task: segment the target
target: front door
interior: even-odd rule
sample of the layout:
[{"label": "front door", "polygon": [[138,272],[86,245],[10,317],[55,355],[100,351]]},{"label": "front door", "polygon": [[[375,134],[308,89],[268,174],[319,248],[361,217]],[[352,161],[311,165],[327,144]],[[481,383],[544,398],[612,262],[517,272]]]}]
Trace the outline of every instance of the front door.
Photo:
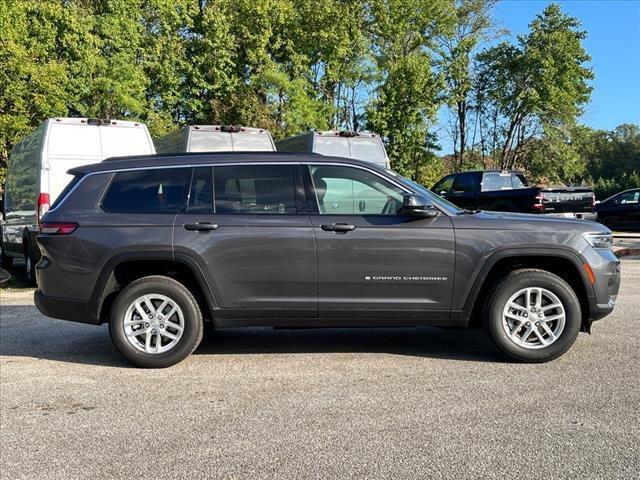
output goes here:
[{"label": "front door", "polygon": [[404,195],[409,192],[375,172],[362,167],[322,164],[309,164],[305,169],[310,210],[316,210],[311,216],[316,243],[318,271],[318,315],[323,318],[343,319],[344,323],[381,323],[400,324],[404,318],[411,323],[432,320],[448,320],[452,292],[455,249],[453,226],[449,217],[442,213],[435,218],[421,219],[398,215]]},{"label": "front door", "polygon": [[217,304],[216,318],[221,325],[225,318],[241,319],[250,324],[287,322],[287,318],[312,318],[316,316],[316,273],[315,250],[312,228],[304,203],[304,195],[299,164],[234,165],[194,168],[186,210],[177,216],[174,231],[174,247],[176,255],[188,255],[199,262],[206,275]]}]

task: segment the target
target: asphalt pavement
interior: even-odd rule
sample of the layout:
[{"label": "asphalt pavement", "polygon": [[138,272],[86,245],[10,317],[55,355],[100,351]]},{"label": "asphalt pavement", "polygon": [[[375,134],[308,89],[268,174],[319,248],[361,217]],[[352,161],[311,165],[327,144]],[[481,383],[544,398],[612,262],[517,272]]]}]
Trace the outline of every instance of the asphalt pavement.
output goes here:
[{"label": "asphalt pavement", "polygon": [[448,330],[429,328],[322,330],[303,331],[256,329],[209,333],[193,356],[173,368],[152,371],[133,368],[112,348],[107,329],[44,318],[33,306],[31,289],[0,290],[0,474],[2,479],[77,478],[314,478],[482,479],[526,478],[640,478],[640,351],[640,259],[624,259],[621,295],[614,314],[594,324],[592,335],[581,334],[573,348],[560,359],[543,365],[511,364],[494,353],[481,331]]}]

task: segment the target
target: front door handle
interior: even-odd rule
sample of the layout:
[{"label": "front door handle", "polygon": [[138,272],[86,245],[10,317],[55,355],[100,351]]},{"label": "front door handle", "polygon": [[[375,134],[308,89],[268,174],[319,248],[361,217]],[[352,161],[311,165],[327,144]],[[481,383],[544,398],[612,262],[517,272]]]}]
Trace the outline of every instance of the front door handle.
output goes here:
[{"label": "front door handle", "polygon": [[207,222],[203,222],[201,223],[189,224],[185,224],[183,225],[186,230],[193,231],[210,231],[215,230],[219,228],[219,224],[212,224]]},{"label": "front door handle", "polygon": [[355,230],[356,226],[352,224],[340,223],[334,223],[330,224],[324,224],[320,226],[323,231],[331,231],[339,233],[347,233]]}]

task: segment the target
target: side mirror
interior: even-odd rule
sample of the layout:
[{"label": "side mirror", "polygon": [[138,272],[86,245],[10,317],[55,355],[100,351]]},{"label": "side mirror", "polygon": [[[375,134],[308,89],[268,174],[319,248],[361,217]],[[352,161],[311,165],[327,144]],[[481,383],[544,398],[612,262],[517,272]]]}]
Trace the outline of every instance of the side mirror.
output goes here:
[{"label": "side mirror", "polygon": [[403,205],[399,213],[404,215],[422,218],[432,218],[437,216],[439,212],[430,201],[422,197],[415,195],[406,195],[403,199]]}]

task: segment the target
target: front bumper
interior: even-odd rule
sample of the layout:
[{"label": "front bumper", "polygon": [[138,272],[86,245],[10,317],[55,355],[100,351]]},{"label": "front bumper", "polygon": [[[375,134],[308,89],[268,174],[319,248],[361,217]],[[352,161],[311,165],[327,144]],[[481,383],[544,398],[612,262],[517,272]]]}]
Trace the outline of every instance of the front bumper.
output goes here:
[{"label": "front bumper", "polygon": [[583,251],[584,258],[594,273],[595,279],[593,286],[593,291],[594,295],[589,295],[589,320],[598,320],[610,314],[614,309],[617,297],[619,291],[621,278],[620,261],[610,249],[594,249],[590,247]]},{"label": "front bumper", "polygon": [[91,306],[90,302],[81,301],[63,298],[46,296],[40,290],[36,290],[34,294],[34,302],[39,311],[44,315],[53,318],[88,324],[99,324],[98,317]]}]

